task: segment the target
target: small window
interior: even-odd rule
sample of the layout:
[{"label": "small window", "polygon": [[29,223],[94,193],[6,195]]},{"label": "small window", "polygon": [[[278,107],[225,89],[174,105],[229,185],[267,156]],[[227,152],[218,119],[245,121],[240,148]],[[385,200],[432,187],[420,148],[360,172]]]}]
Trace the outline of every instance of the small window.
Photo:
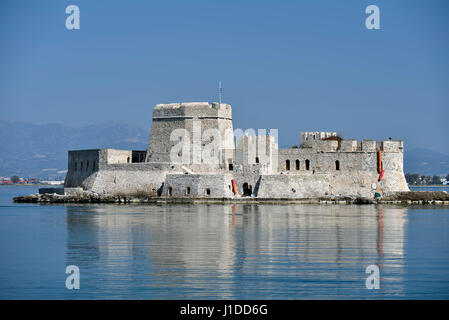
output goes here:
[{"label": "small window", "polygon": [[131,162],[130,161],[130,157],[127,157],[127,163]]},{"label": "small window", "polygon": [[310,170],[310,162],[311,161],[307,160],[305,162],[305,170]]},{"label": "small window", "polygon": [[83,166],[83,161],[81,161],[80,164],[80,169],[82,172]]},{"label": "small window", "polygon": [[256,163],[259,163],[259,157],[256,157],[256,161],[255,159]]},{"label": "small window", "polygon": [[335,164],[337,172],[339,169],[340,171],[340,164],[339,160],[336,160]]},{"label": "small window", "polygon": [[206,195],[210,195],[211,193],[210,189],[208,188],[206,188],[205,191]]},{"label": "small window", "polygon": [[168,190],[168,196],[172,196],[172,191],[173,191],[172,187],[169,187]]},{"label": "small window", "polygon": [[75,160],[75,163],[74,170],[77,171],[77,162]]},{"label": "small window", "polygon": [[290,170],[290,160],[286,160],[286,170]]},{"label": "small window", "polygon": [[88,171],[89,163],[89,161],[87,161],[86,164],[86,171]]},{"label": "small window", "polygon": [[233,164],[231,163],[229,163],[229,171],[233,171]]},{"label": "small window", "polygon": [[190,195],[190,194],[191,189],[189,185],[186,189],[186,195]]},{"label": "small window", "polygon": [[96,162],[94,161],[93,160],[92,170],[95,170],[96,166]]},{"label": "small window", "polygon": [[296,170],[300,170],[300,161],[298,160],[296,160],[295,163]]}]

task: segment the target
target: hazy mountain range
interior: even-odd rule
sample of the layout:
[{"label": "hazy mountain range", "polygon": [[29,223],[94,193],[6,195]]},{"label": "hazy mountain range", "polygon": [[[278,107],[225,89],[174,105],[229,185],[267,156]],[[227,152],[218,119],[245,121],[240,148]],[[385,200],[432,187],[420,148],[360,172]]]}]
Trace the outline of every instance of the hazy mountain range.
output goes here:
[{"label": "hazy mountain range", "polygon": [[[54,178],[58,177],[63,178],[67,167],[67,150],[108,148],[146,150],[149,136],[149,128],[145,130],[136,126],[115,122],[109,122],[77,127],[73,127],[62,124],[48,124],[42,125],[4,120],[0,120],[0,176],[8,177],[14,174],[24,177]],[[405,161],[405,173],[418,173],[422,175],[435,175],[446,176],[449,172],[449,155],[426,149],[421,148],[412,150],[406,150],[404,157]]]},{"label": "hazy mountain range", "polygon": [[449,155],[423,148],[418,148],[408,151],[406,150],[404,154],[404,169],[405,173],[418,173],[422,175],[436,175],[440,176],[445,177],[449,174]]},{"label": "hazy mountain range", "polygon": [[0,120],[0,176],[8,176],[15,174],[21,177],[36,177],[45,178],[64,177],[67,166],[67,150],[109,148],[143,150],[147,148],[149,130],[144,130],[138,127],[116,122],[109,122],[86,126],[74,127],[61,124],[49,124],[41,125]]}]

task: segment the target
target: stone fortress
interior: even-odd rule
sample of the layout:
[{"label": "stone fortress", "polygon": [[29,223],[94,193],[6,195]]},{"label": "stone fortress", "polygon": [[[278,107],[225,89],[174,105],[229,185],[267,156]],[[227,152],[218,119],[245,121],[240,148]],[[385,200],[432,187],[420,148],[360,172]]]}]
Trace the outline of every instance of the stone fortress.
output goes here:
[{"label": "stone fortress", "polygon": [[[64,186],[65,194],[81,189],[101,194],[122,195],[145,195],[153,198],[168,199],[249,199],[307,199],[357,197],[372,198],[409,190],[403,172],[403,142],[396,140],[383,141],[342,139],[333,132],[301,132],[299,148],[279,149],[275,137],[270,135],[244,135],[236,140],[233,131],[231,106],[227,104],[199,102],[191,103],[159,104],[154,109],[149,143],[146,151],[105,149],[68,151],[68,170]],[[209,141],[214,140],[207,136],[210,129],[219,132],[217,161],[213,163],[209,161],[202,162],[201,155]],[[178,151],[178,161],[172,161],[172,154],[180,140],[172,138],[172,133],[180,129],[188,134],[183,137],[194,146],[187,155],[183,148]]]}]

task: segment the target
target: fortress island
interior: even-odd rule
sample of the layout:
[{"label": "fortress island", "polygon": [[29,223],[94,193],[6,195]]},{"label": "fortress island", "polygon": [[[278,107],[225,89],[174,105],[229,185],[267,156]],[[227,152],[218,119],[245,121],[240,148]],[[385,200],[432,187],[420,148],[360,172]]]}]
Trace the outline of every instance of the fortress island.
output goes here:
[{"label": "fortress island", "polygon": [[[239,137],[234,135],[231,105],[222,103],[193,102],[189,103],[157,104],[154,109],[150,137],[147,150],[123,150],[109,149],[77,150],[68,152],[68,170],[63,188],[42,188],[40,194],[14,198],[18,202],[199,202],[269,201],[304,202],[371,203],[376,200],[399,202],[405,199],[397,195],[410,194],[403,170],[404,141],[387,139],[383,141],[342,139],[334,132],[300,132],[299,137],[299,147],[279,148],[275,137],[271,135],[253,135],[243,134]],[[441,197],[430,199],[444,203],[449,199],[442,193]]]}]

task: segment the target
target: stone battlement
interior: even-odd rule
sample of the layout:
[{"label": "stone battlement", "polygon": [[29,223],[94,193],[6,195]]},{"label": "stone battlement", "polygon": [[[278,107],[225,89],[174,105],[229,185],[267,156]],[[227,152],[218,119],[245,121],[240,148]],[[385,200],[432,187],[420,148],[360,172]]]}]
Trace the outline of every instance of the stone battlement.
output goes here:
[{"label": "stone battlement", "polygon": [[375,152],[379,151],[386,152],[403,152],[403,141],[399,140],[390,140],[378,141],[366,139],[359,141],[352,139],[336,139],[322,140],[328,138],[336,137],[336,135],[328,135],[333,133],[322,134],[324,135],[316,135],[314,140],[313,135],[309,135],[307,140],[301,140],[303,141],[299,149],[310,149],[314,152],[318,153],[327,152]]},{"label": "stone battlement", "polygon": [[219,103],[213,102],[214,103],[202,102],[192,102],[190,103],[181,103],[159,104],[155,106],[153,113],[153,121],[158,119],[177,118],[215,118],[232,119],[232,112],[230,104]]},{"label": "stone battlement", "polygon": [[330,140],[316,141],[316,145],[312,145],[312,149],[316,151],[322,151],[327,148],[328,152],[375,152],[380,151],[390,153],[403,153],[403,140],[383,140],[385,141],[366,140],[366,139],[359,142],[353,139],[349,139],[347,140],[341,140],[341,142]]},{"label": "stone battlement", "polygon": [[319,140],[320,140],[331,137],[336,137],[338,133],[334,132],[301,132],[300,135],[300,143],[301,147],[310,147],[312,143],[313,142]]}]

